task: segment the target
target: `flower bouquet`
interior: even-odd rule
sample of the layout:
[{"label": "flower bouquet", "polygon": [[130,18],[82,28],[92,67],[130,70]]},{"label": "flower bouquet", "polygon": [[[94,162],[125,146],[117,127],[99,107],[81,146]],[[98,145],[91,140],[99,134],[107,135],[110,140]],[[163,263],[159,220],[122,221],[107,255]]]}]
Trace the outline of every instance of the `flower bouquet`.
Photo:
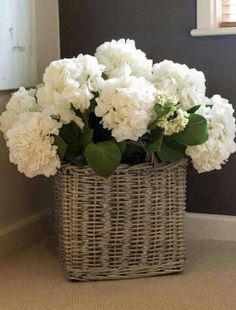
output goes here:
[{"label": "flower bouquet", "polygon": [[[78,243],[76,255],[72,257],[71,247],[62,249],[67,253],[66,267],[70,278],[79,279],[88,279],[88,274],[84,271],[90,269],[90,279],[128,277],[173,272],[181,269],[176,261],[183,263],[183,244],[179,240],[183,230],[183,218],[177,215],[180,209],[183,215],[184,203],[184,180],[185,163],[182,159],[188,156],[199,173],[221,168],[231,154],[236,151],[234,110],[231,104],[219,95],[207,99],[204,73],[167,60],[155,64],[146,57],[145,53],[135,47],[134,40],[122,40],[107,42],[98,47],[94,56],[80,54],[78,57],[53,61],[46,69],[43,78],[43,82],[34,89],[27,90],[23,87],[13,94],[0,118],[0,129],[4,134],[10,155],[10,161],[18,166],[19,171],[29,177],[40,175],[51,176],[56,174],[57,198],[59,202],[58,213],[60,217],[72,204],[75,211],[73,220],[58,229]],[[175,253],[166,258],[165,239],[172,238],[171,244],[175,244]],[[133,222],[142,237],[134,238]],[[155,234],[160,236],[158,245],[152,239]],[[91,212],[85,209],[86,203],[91,206]],[[111,236],[121,240],[112,243]],[[137,248],[137,238],[143,247]],[[88,239],[90,225],[92,237]],[[95,257],[94,252],[104,253]],[[99,228],[96,235],[94,226]],[[160,255],[160,245],[164,252]],[[170,221],[173,229],[169,231]],[[68,192],[72,198],[68,201]],[[177,217],[181,221],[178,225]],[[58,226],[62,225],[58,219]]]}]

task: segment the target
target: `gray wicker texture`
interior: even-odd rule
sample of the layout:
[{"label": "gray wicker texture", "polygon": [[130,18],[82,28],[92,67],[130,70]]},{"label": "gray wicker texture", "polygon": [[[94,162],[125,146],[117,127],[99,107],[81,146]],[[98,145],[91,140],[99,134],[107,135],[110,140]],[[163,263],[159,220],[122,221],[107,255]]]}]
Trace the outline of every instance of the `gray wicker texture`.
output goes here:
[{"label": "gray wicker texture", "polygon": [[68,279],[80,281],[133,278],[169,274],[183,271],[185,257],[184,223],[185,205],[186,169],[186,161],[182,160],[171,164],[159,164],[156,168],[148,163],[133,166],[121,165],[111,177],[107,180],[97,176],[89,167],[79,168],[75,166],[64,164],[54,179],[55,209],[54,207],[57,233],[59,244],[59,251]]}]

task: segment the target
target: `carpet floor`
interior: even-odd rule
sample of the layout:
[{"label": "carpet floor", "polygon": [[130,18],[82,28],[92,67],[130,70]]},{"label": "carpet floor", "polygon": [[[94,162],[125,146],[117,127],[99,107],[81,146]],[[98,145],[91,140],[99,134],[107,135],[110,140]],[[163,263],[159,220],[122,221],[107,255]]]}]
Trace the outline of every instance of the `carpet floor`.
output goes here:
[{"label": "carpet floor", "polygon": [[24,250],[12,256],[0,261],[0,310],[7,310],[95,310],[186,310],[236,310],[236,243],[208,241],[193,241],[188,243],[188,257],[185,270],[182,274],[133,280],[79,283],[69,282],[65,279],[53,246],[48,242],[42,242]]}]

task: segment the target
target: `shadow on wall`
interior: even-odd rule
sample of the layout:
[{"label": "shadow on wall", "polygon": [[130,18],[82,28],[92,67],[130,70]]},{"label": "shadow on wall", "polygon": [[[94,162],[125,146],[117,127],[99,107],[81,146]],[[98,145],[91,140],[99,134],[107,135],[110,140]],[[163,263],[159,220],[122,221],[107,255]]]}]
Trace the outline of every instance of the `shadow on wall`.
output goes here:
[{"label": "shadow on wall", "polygon": [[[33,179],[29,179],[19,173],[14,165],[9,163],[9,153],[1,132],[0,137],[0,195],[1,199],[0,206],[0,230],[5,227],[19,220],[23,219],[36,213],[40,213],[49,208],[51,196],[50,183],[48,179],[42,177],[38,177]],[[5,104],[8,100],[11,92],[0,92],[0,113],[4,110]]]},{"label": "shadow on wall", "polygon": [[[50,184],[49,180],[44,177],[40,177],[29,179],[22,175],[18,172],[16,166],[9,163],[9,155],[2,135],[0,132],[0,195],[1,199],[0,206],[0,230],[8,225],[32,215],[36,213],[41,213],[44,209],[48,209],[50,204],[51,196]],[[59,58],[59,37],[58,14],[58,0],[36,0],[37,51],[37,58],[38,80],[40,83],[45,67],[53,60]],[[3,111],[12,91],[0,91],[0,113]]]}]

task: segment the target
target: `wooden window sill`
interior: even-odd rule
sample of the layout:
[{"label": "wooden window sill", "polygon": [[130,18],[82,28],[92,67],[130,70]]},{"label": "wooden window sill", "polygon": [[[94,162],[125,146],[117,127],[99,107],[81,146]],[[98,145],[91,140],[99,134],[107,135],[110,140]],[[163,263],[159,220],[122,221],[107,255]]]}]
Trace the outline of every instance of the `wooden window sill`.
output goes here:
[{"label": "wooden window sill", "polygon": [[226,26],[226,28],[229,27],[236,27],[236,22],[222,22],[220,25],[221,28],[225,28]]}]

